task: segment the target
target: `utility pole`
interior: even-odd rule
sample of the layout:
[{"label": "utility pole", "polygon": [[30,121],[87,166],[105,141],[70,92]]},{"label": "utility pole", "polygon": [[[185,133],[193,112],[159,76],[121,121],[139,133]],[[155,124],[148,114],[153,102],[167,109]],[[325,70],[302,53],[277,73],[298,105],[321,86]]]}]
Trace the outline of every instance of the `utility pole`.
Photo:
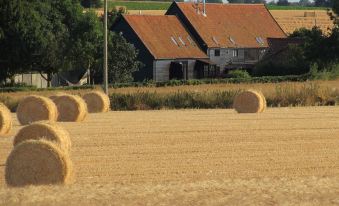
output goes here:
[{"label": "utility pole", "polygon": [[104,80],[104,91],[108,96],[108,45],[107,47],[108,41],[108,37],[107,20],[107,15],[108,11],[107,5],[107,0],[104,0],[104,66],[104,76],[103,74]]}]

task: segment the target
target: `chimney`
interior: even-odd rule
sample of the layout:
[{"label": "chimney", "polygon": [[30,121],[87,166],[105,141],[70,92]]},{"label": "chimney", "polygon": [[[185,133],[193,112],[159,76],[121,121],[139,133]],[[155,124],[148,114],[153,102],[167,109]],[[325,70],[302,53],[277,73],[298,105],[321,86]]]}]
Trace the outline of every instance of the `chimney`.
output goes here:
[{"label": "chimney", "polygon": [[206,13],[206,0],[203,0],[203,16],[207,16]]},{"label": "chimney", "polygon": [[197,14],[199,15],[200,14],[199,5],[199,0],[193,0],[193,4]]}]

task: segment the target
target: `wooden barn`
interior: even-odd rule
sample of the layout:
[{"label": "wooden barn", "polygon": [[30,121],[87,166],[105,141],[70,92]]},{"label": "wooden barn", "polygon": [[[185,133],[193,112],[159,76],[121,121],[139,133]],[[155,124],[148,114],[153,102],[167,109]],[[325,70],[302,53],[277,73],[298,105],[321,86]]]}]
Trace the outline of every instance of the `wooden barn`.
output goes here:
[{"label": "wooden barn", "polygon": [[143,62],[144,67],[133,75],[136,81],[141,81],[145,79],[152,79],[156,81],[167,81],[171,79],[189,79],[198,78],[205,66],[208,75],[215,75],[215,67],[208,65],[208,56],[201,50],[199,46],[183,25],[182,25],[177,17],[173,15],[161,15],[157,16],[151,15],[124,15],[112,27],[113,31],[119,33],[129,42],[133,44],[139,52],[139,61]]},{"label": "wooden barn", "polygon": [[166,15],[124,15],[112,26],[112,30],[122,35],[139,50],[139,59],[145,65],[140,71],[135,73],[134,76],[136,81],[141,81],[145,79],[152,79],[156,81],[165,81],[173,79],[212,78],[220,76],[232,69],[246,69],[250,71],[258,61],[260,61],[268,50],[268,38],[286,38],[286,35],[263,4],[215,4],[211,3],[203,4],[198,4],[190,2],[173,2],[166,13]]}]

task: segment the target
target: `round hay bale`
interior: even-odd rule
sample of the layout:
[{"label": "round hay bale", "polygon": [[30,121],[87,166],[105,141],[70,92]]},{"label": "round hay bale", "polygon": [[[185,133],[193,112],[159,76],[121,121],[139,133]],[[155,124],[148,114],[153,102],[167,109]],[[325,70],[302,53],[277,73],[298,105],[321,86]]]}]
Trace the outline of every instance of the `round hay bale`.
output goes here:
[{"label": "round hay bale", "polygon": [[258,91],[258,92],[260,95],[263,101],[263,107],[261,111],[259,112],[264,112],[265,111],[267,107],[267,103],[266,99],[264,95],[261,91]]},{"label": "round hay bale", "polygon": [[20,123],[20,124],[25,125],[33,122],[45,120],[52,121],[56,121],[58,116],[58,113],[57,108],[53,101],[48,98],[40,96],[34,95],[32,95],[27,97],[20,101],[17,110],[17,117]]},{"label": "round hay bale", "polygon": [[9,133],[12,127],[12,119],[10,110],[4,105],[5,104],[0,103],[0,135],[5,135]]},{"label": "round hay bale", "polygon": [[264,105],[264,101],[260,93],[252,90],[248,90],[237,95],[234,100],[233,104],[233,108],[239,113],[258,113],[263,111]]},{"label": "round hay bale", "polygon": [[56,93],[51,96],[48,97],[53,101],[57,98],[64,95],[68,95],[67,94],[62,92],[58,92]]},{"label": "round hay bale", "polygon": [[6,183],[10,186],[42,185],[57,184],[66,184],[72,181],[72,164],[67,153],[62,150],[56,145],[51,142],[43,140],[28,140],[17,145],[12,151],[6,161],[5,175]]},{"label": "round hay bale", "polygon": [[67,122],[79,122],[83,121],[86,117],[88,112],[87,109],[87,105],[85,101],[80,97],[75,95],[63,95],[58,97],[53,100],[55,104],[57,107],[59,115],[58,117],[58,121]]},{"label": "round hay bale", "polygon": [[66,151],[70,151],[71,147],[71,142],[69,133],[63,128],[55,123],[43,122],[37,122],[23,128],[18,132],[14,138],[13,145],[15,146],[21,143],[22,142],[29,140],[38,140],[42,139],[53,142]]},{"label": "round hay bale", "polygon": [[93,113],[108,112],[110,108],[110,101],[108,96],[102,92],[96,91],[92,92],[91,92],[84,95],[83,98],[87,104],[88,110],[89,113]]}]

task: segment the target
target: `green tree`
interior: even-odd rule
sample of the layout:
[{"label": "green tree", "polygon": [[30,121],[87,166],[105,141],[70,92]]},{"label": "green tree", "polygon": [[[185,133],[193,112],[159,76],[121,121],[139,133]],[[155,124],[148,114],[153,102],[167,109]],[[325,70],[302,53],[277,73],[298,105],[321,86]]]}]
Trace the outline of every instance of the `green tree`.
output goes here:
[{"label": "green tree", "polygon": [[47,81],[49,86],[54,74],[62,70],[67,68],[69,62],[66,54],[71,43],[69,41],[71,27],[73,26],[73,17],[76,13],[72,7],[73,6],[71,1],[61,1],[43,2],[38,1],[34,2],[31,2],[29,6],[33,9],[33,13],[28,17],[35,18],[37,23],[32,25],[33,29],[39,31],[35,33],[27,35],[25,41],[27,42],[31,42],[30,48],[31,54],[31,70],[38,71]]},{"label": "green tree", "polygon": [[245,3],[252,4],[266,4],[266,1],[264,0],[245,0]]},{"label": "green tree", "polygon": [[109,50],[109,80],[112,84],[112,82],[126,82],[134,80],[132,75],[134,72],[138,71],[142,64],[136,60],[138,55],[138,53],[133,45],[128,43],[121,35],[110,32]]},{"label": "green tree", "polygon": [[[114,7],[111,11],[108,11],[108,25],[107,25],[109,29],[111,28],[115,21],[119,18],[124,14],[127,14],[127,10],[123,7],[118,8],[118,9]],[[101,20],[103,23],[103,17],[102,15]]]},{"label": "green tree", "polygon": [[339,24],[339,0],[332,0],[331,3],[332,7],[332,11],[328,11],[328,13],[331,18],[334,22],[334,23],[338,28]]},{"label": "green tree", "polygon": [[22,41],[22,35],[25,30],[24,28],[27,23],[22,17],[24,15],[22,11],[23,7],[21,1],[17,0],[10,1],[6,0],[0,0],[0,83],[5,81],[7,78],[11,78],[16,73],[21,72],[26,65],[27,67],[27,60],[26,56],[28,53],[26,48],[26,44]]},{"label": "green tree", "polygon": [[253,76],[271,76],[292,75],[298,75],[303,74],[309,72],[309,64],[306,59],[303,48],[299,46],[294,45],[290,45],[287,49],[281,52],[278,56],[274,57],[270,57],[258,63],[255,67],[253,71]]},{"label": "green tree", "polygon": [[291,37],[297,37],[303,39],[304,42],[302,47],[306,57],[307,61],[316,63],[319,65],[323,65],[324,60],[324,56],[326,56],[325,52],[325,40],[326,38],[321,29],[317,27],[315,27],[311,29],[311,30],[303,28],[297,30],[293,32],[290,36]]},{"label": "green tree", "polygon": [[339,15],[339,0],[332,0],[331,2],[332,6],[332,10],[338,15]]},{"label": "green tree", "polygon": [[[0,22],[0,81],[3,81],[17,73],[32,71],[38,71],[47,80],[49,87],[53,74],[61,71],[81,68],[85,68],[91,70],[92,75],[101,75],[95,73],[102,69],[103,45],[103,24],[93,11],[84,12],[78,0],[41,1],[35,0],[15,0],[11,1],[5,0],[0,0],[1,17]],[[117,82],[130,80],[133,72],[138,69],[140,63],[136,61],[136,57],[137,53],[133,46],[127,43],[122,37],[114,35],[110,33],[109,49],[110,73],[110,80]],[[118,14],[111,17],[115,19]]]},{"label": "green tree", "polygon": [[314,3],[316,7],[330,7],[331,5],[331,4],[330,0],[315,0]]},{"label": "green tree", "polygon": [[229,3],[245,3],[245,0],[228,0]]},{"label": "green tree", "polygon": [[299,3],[299,5],[304,6],[311,6],[312,5],[310,1],[308,0],[300,0]]},{"label": "green tree", "polygon": [[[133,80],[133,73],[139,70],[142,65],[137,59],[138,53],[134,46],[126,41],[121,35],[110,32],[108,34],[109,41],[108,42],[108,74],[110,83],[117,82],[127,82]],[[115,21],[123,14],[128,12],[122,7],[118,9],[114,8],[108,12],[108,29],[110,29]],[[97,83],[100,82],[101,84],[103,77],[103,61],[102,57],[98,62],[98,63],[93,70],[93,78]],[[103,43],[100,43],[99,56],[103,57]],[[103,17],[100,17],[102,24],[103,26]]]},{"label": "green tree", "polygon": [[99,8],[103,6],[102,0],[81,0],[81,5],[85,8]]},{"label": "green tree", "polygon": [[0,7],[6,11],[1,13],[8,29],[4,30],[4,38],[1,39],[2,48],[8,48],[0,53],[0,59],[4,59],[3,67],[14,73],[30,71],[37,71],[41,73],[42,77],[47,80],[49,87],[53,74],[63,70],[71,69],[73,65],[71,52],[77,37],[77,26],[81,20],[83,13],[82,8],[77,0],[46,1],[30,0],[32,1],[17,0],[15,5],[9,1],[4,0]]},{"label": "green tree", "polygon": [[[133,80],[133,73],[139,70],[142,65],[137,59],[138,53],[134,46],[126,41],[121,35],[113,33],[114,32],[109,32],[108,51],[108,71],[109,83],[128,82]],[[100,82],[101,84],[103,77],[103,68],[102,59],[100,59],[100,63],[94,70],[94,78],[97,83]],[[101,50],[100,56],[102,56],[103,46]]]},{"label": "green tree", "polygon": [[[92,78],[93,76],[101,61],[102,56],[103,34],[103,29],[102,24],[99,20],[94,10],[89,12],[85,13],[79,21],[74,29],[74,33],[71,41],[73,43],[69,54],[72,64],[72,68],[86,68],[90,73]],[[90,82],[94,83],[91,77],[92,81]]]},{"label": "green tree", "polygon": [[222,0],[206,0],[206,3],[223,3]]},{"label": "green tree", "polygon": [[288,0],[278,0],[277,3],[277,5],[282,6],[288,6],[289,4]]}]

